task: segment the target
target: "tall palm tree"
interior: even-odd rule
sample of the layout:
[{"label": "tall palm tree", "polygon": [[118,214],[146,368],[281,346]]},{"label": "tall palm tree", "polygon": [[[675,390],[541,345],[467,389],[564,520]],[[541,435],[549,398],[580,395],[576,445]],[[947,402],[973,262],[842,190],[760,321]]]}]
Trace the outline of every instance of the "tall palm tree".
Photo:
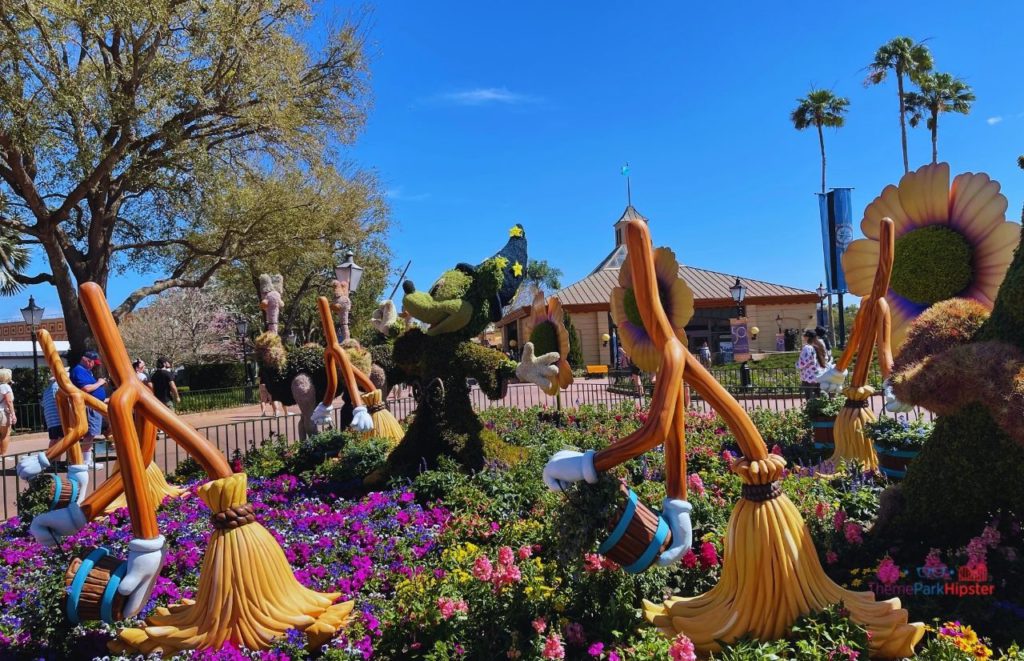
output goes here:
[{"label": "tall palm tree", "polygon": [[931,70],[934,63],[930,51],[923,43],[915,42],[910,37],[897,37],[883,45],[877,50],[873,62],[868,65],[869,73],[867,84],[879,84],[884,81],[891,69],[895,73],[898,92],[903,161],[905,172],[909,172],[906,126],[906,110],[904,84],[905,77],[916,83],[920,81],[922,75]]},{"label": "tall palm tree", "polygon": [[30,253],[17,233],[10,229],[0,226],[0,296],[10,296],[19,292],[25,284],[19,280],[24,274],[30,263]]},{"label": "tall palm tree", "polygon": [[975,96],[971,88],[966,82],[947,73],[923,74],[919,84],[920,91],[908,93],[906,97],[906,104],[911,116],[909,122],[912,127],[917,127],[923,117],[927,116],[926,125],[931,132],[932,146],[932,163],[937,163],[937,129],[939,114],[945,112],[955,112],[968,115]]},{"label": "tall palm tree", "polygon": [[821,157],[821,193],[826,193],[826,156],[823,132],[823,127],[838,128],[844,126],[845,120],[844,115],[849,107],[849,100],[844,97],[838,97],[832,91],[823,89],[811,89],[805,97],[798,99],[798,106],[791,112],[791,119],[796,130],[802,130],[811,126],[815,126],[818,133]]}]

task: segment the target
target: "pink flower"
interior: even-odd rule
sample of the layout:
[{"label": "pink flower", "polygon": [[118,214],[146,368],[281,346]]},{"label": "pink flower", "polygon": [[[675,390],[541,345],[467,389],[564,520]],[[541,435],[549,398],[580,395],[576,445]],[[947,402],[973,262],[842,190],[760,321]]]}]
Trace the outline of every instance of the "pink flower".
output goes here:
[{"label": "pink flower", "polygon": [[498,555],[498,560],[500,564],[507,565],[513,564],[515,560],[513,550],[508,546],[503,546],[499,548]]},{"label": "pink flower", "polygon": [[838,560],[838,555],[834,551],[830,550],[826,552],[826,560],[827,564],[835,564]]},{"label": "pink flower", "polygon": [[863,543],[862,529],[860,525],[854,522],[849,522],[845,524],[844,534],[847,542],[851,544],[859,544]]},{"label": "pink flower", "polygon": [[545,618],[541,617],[532,621],[532,626],[535,631],[539,634],[543,634],[547,628],[547,622]]},{"label": "pink flower", "polygon": [[455,600],[445,597],[441,597],[437,599],[437,604],[443,619],[448,620],[457,613],[468,613],[468,604],[463,600]]},{"label": "pink flower", "polygon": [[669,650],[669,656],[672,661],[696,661],[697,657],[695,653],[695,648],[693,642],[684,634],[679,634],[673,641]]},{"label": "pink flower", "polygon": [[834,528],[837,532],[842,530],[847,517],[844,509],[840,509],[836,511],[834,516],[833,521]]},{"label": "pink flower", "polygon": [[999,544],[1001,537],[1000,532],[991,524],[984,528],[981,537],[982,541],[990,548],[995,548]]},{"label": "pink flower", "polygon": [[824,520],[827,516],[829,511],[829,507],[826,503],[820,502],[816,505],[815,514],[816,518],[820,520]]},{"label": "pink flower", "polygon": [[482,581],[489,581],[492,575],[493,567],[488,557],[482,554],[474,563],[473,572],[474,577]]},{"label": "pink flower", "polygon": [[567,624],[564,630],[565,640],[571,645],[578,646],[582,646],[586,644],[586,638],[583,626],[577,622],[572,622]]},{"label": "pink flower", "polygon": [[829,653],[828,661],[833,661],[843,659],[850,661],[855,661],[859,656],[859,652],[856,651],[844,644]]},{"label": "pink flower", "polygon": [[778,456],[782,456],[783,452],[781,446],[778,444],[774,444],[772,448],[771,449],[771,453]]},{"label": "pink flower", "polygon": [[604,648],[604,644],[601,642],[596,642],[589,646],[587,651],[590,656],[595,657],[600,657],[603,652]]},{"label": "pink flower", "polygon": [[688,487],[698,495],[703,495],[705,492],[705,488],[702,480],[699,474],[693,472],[688,479]]},{"label": "pink flower", "polygon": [[876,571],[877,578],[884,584],[889,585],[896,583],[900,577],[900,569],[888,555],[881,562]]},{"label": "pink flower", "polygon": [[728,450],[724,450],[722,453],[722,458],[727,464],[731,464],[734,460],[734,455]]},{"label": "pink flower", "polygon": [[595,553],[586,553],[584,556],[584,569],[588,572],[594,572],[602,570],[602,556]]},{"label": "pink flower", "polygon": [[524,545],[519,548],[517,555],[520,560],[524,560],[530,558],[532,555],[532,547],[528,545]]},{"label": "pink flower", "polygon": [[620,656],[617,652],[613,650],[614,651],[610,651],[608,657],[608,661],[621,661],[621,657]]},{"label": "pink flower", "polygon": [[546,639],[542,654],[542,658],[547,659],[564,659],[565,655],[565,651],[559,636],[556,632],[551,632]]},{"label": "pink flower", "polygon": [[700,562],[703,568],[708,569],[716,566],[719,564],[719,560],[715,546],[710,542],[704,542],[701,547],[700,554]]},{"label": "pink flower", "polygon": [[688,569],[693,568],[697,565],[698,560],[696,555],[691,548],[687,550],[681,560],[684,567]]}]

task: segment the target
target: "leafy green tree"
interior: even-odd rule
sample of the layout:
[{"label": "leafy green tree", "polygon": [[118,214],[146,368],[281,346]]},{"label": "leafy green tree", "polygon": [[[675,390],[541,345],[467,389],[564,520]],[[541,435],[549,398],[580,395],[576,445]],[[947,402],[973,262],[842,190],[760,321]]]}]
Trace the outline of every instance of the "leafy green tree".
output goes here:
[{"label": "leafy green tree", "polygon": [[30,263],[30,255],[29,251],[16,232],[0,225],[0,296],[10,296],[19,292],[23,287],[21,280],[25,278],[24,273]]},{"label": "leafy green tree", "polygon": [[791,112],[791,120],[797,130],[803,130],[813,125],[817,130],[819,141],[821,160],[821,193],[826,193],[826,154],[823,133],[823,127],[838,128],[844,126],[846,113],[849,105],[849,100],[844,97],[838,97],[832,91],[823,89],[811,89],[806,96],[798,100],[798,106]]},{"label": "leafy green tree", "polygon": [[[203,286],[271,223],[229,216],[231,192],[249,190],[286,165],[301,172],[329,168],[334,155],[327,146],[351,144],[364,122],[367,67],[358,25],[348,22],[331,29],[315,50],[301,39],[313,19],[307,0],[49,0],[13,0],[4,3],[0,39],[0,226],[38,242],[49,269],[34,275],[15,275],[18,284],[49,283],[57,287],[73,354],[84,349],[89,333],[78,304],[77,285],[90,280],[105,288],[112,271],[131,270],[166,274],[129,295],[115,310],[118,319],[145,298],[173,288]],[[291,229],[297,236],[308,236],[300,225]]]},{"label": "leafy green tree", "polygon": [[926,126],[931,131],[932,151],[932,163],[937,163],[937,140],[938,120],[941,113],[954,112],[967,115],[976,97],[971,88],[966,82],[947,73],[924,74],[920,79],[919,92],[911,92],[906,95],[906,103],[910,116],[910,127],[917,127],[922,119],[926,118]]},{"label": "leafy green tree", "polygon": [[561,278],[563,274],[562,270],[552,266],[545,260],[529,260],[524,278],[524,284],[532,284],[543,291],[553,291],[561,288]]},{"label": "leafy green tree", "polygon": [[569,337],[569,351],[567,356],[567,360],[573,369],[582,369],[585,365],[580,337],[572,322],[571,316],[567,312],[564,316],[564,324]]},{"label": "leafy green tree", "polygon": [[924,75],[931,70],[934,64],[930,50],[922,42],[914,42],[910,37],[896,37],[879,48],[876,52],[873,60],[868,66],[869,73],[867,81],[868,85],[877,85],[883,82],[891,71],[895,74],[897,85],[903,161],[905,173],[909,171],[906,125],[907,106],[904,85],[905,77],[918,84]]}]

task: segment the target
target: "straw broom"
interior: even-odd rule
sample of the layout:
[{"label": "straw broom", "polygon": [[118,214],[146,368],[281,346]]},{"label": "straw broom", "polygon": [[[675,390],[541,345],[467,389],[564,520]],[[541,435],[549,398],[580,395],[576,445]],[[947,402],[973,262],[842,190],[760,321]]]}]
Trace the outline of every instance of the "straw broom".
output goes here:
[{"label": "straw broom", "polygon": [[[872,634],[871,655],[878,657],[907,657],[924,634],[923,623],[908,624],[907,613],[896,599],[878,602],[873,593],[847,591],[830,580],[822,569],[808,529],[797,509],[781,490],[780,479],[786,461],[781,457],[769,454],[763,440],[744,410],[687,350],[683,349],[685,368],[666,363],[717,410],[737,438],[744,456],[730,467],[743,481],[742,497],[731,515],[726,536],[722,578],[712,590],[695,598],[671,598],[659,605],[645,600],[643,607],[645,617],[669,638],[685,632],[702,655],[721,650],[721,642],[731,643],[748,634],[765,641],[784,637],[799,617],[842,601],[850,611],[853,620],[867,627]],[[631,256],[650,256],[650,241],[647,227],[639,221],[631,221],[627,227],[627,240]],[[670,415],[665,406],[677,403],[676,396],[667,401],[662,388],[679,386],[659,377],[649,420]],[[595,455],[594,466],[601,471],[608,466]],[[685,456],[674,453],[673,473]],[[640,304],[660,309],[657,300]],[[650,286],[646,288],[647,298],[654,298]],[[636,441],[644,435],[638,431]],[[620,452],[629,442],[620,445]]]},{"label": "straw broom", "polygon": [[373,422],[373,430],[362,434],[362,438],[366,439],[375,437],[389,440],[396,444],[401,441],[404,436],[404,431],[400,424],[391,412],[384,404],[382,394],[379,389],[375,389],[362,395],[363,403],[367,408]]}]

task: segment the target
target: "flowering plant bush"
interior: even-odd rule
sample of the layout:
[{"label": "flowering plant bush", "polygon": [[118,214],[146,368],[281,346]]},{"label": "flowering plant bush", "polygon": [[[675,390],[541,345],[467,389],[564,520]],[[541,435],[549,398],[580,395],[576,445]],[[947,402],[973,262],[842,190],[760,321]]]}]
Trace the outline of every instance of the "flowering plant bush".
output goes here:
[{"label": "flowering plant bush", "polygon": [[928,439],[934,426],[933,424],[922,420],[908,421],[904,418],[898,419],[884,416],[879,419],[865,425],[865,433],[873,442],[877,449],[884,450],[895,450],[899,451],[920,450]]}]

